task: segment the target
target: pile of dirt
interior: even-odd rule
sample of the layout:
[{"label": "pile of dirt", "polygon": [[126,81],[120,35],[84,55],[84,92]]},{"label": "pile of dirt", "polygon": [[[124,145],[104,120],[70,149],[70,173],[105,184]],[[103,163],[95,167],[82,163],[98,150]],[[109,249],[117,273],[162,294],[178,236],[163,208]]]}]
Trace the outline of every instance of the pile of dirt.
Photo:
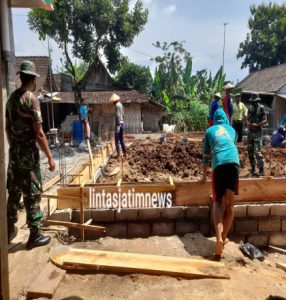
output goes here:
[{"label": "pile of dirt", "polygon": [[[166,143],[162,144],[158,140],[150,139],[133,141],[132,145],[128,149],[128,159],[124,163],[124,173],[123,180],[126,182],[168,182],[170,174],[177,181],[198,180],[202,175],[202,141],[191,141],[187,144],[182,144],[181,140],[176,138],[168,139]],[[286,149],[274,149],[266,145],[263,149],[263,153],[265,161],[265,175],[277,177],[285,176],[286,155]],[[241,165],[240,177],[246,177],[250,176],[250,167],[246,145],[239,145],[238,147]],[[106,168],[105,173],[110,174],[114,169],[120,165],[116,159],[111,159]],[[102,183],[116,182],[121,175],[119,171],[118,175],[102,177],[98,180]],[[208,172],[208,177],[211,178],[211,168]]]}]

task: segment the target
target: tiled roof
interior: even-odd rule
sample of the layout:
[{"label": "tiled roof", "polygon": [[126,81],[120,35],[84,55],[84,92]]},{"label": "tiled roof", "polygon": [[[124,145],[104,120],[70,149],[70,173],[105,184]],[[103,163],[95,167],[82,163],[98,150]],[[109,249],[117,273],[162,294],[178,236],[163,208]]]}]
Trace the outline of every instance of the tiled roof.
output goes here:
[{"label": "tiled roof", "polygon": [[244,79],[238,84],[238,87],[242,88],[243,91],[263,93],[275,93],[279,91],[282,87],[286,85],[286,64],[282,64],[280,65],[274,66],[251,73]]}]

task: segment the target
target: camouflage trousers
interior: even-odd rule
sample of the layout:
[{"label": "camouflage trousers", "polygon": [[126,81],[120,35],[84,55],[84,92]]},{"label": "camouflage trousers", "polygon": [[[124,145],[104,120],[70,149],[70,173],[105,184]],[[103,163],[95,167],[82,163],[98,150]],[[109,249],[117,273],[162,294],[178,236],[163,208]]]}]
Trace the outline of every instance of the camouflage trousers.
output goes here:
[{"label": "camouflage trousers", "polygon": [[249,159],[251,166],[258,166],[258,168],[263,168],[264,166],[264,162],[262,152],[262,137],[248,137],[248,153]]},{"label": "camouflage trousers", "polygon": [[39,166],[32,169],[17,169],[10,166],[8,167],[7,182],[7,187],[9,195],[7,205],[7,215],[8,227],[17,222],[18,218],[18,211],[21,197],[23,194],[24,206],[26,211],[27,219],[27,223],[29,228],[39,228],[42,217],[40,206],[42,187],[42,178],[40,168]]}]

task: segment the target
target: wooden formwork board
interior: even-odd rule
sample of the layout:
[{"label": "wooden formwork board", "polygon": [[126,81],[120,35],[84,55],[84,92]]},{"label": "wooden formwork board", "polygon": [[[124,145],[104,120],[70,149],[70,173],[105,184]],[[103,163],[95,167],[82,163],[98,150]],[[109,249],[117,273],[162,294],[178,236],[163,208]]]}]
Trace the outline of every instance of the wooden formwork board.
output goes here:
[{"label": "wooden formwork board", "polygon": [[[190,182],[178,182],[173,185],[169,184],[126,184],[124,183],[119,186],[115,185],[109,185],[99,184],[89,185],[82,188],[74,186],[58,189],[58,196],[83,197],[89,200],[85,203],[86,208],[102,208],[96,200],[97,193],[102,194],[104,191],[105,194],[126,193],[144,194],[146,200],[146,194],[155,194],[172,193],[172,206],[206,205],[209,204],[210,195],[212,194],[211,182],[202,183],[197,181]],[[286,202],[286,178],[252,178],[250,179],[241,179],[240,182],[239,195],[235,198],[235,203],[264,202]],[[77,203],[74,201],[64,201],[58,200],[58,209],[69,208],[79,208]],[[134,207],[149,207],[150,202],[146,203],[139,202],[140,205],[135,201]]]},{"label": "wooden formwork board", "polygon": [[[286,178],[250,178],[246,179],[240,179],[239,188],[239,195],[235,199],[235,203],[262,202],[286,202],[286,191],[285,187],[286,183]],[[210,197],[212,194],[212,189],[211,182],[209,181],[205,183],[198,182],[192,181],[194,182],[182,182],[176,183],[176,188],[175,203],[177,206],[198,205],[208,205]]]},{"label": "wooden formwork board", "polygon": [[111,142],[107,142],[101,149],[97,149],[93,155],[91,156],[91,160],[89,164],[83,164],[83,167],[79,174],[74,175],[70,183],[72,185],[80,185],[82,188],[91,178],[92,180],[92,170],[97,170],[112,153],[113,151],[113,146]]},{"label": "wooden formwork board", "polygon": [[[81,197],[81,196],[89,200],[85,204],[85,208],[110,208],[125,207],[124,201],[124,197],[130,193],[130,200],[131,198],[132,207],[152,207],[151,203],[153,194],[160,195],[164,194],[172,199],[174,198],[175,189],[175,185],[163,184],[124,184],[119,186],[115,185],[99,185],[95,184],[84,187],[67,187],[58,189],[58,196]],[[77,201],[69,200],[69,201],[58,199],[58,209],[71,208],[75,209],[79,208],[79,204]],[[111,204],[108,201],[108,197],[114,198],[113,194],[117,194],[119,198],[116,204],[113,200]],[[105,200],[103,200],[103,195],[105,195]]]}]

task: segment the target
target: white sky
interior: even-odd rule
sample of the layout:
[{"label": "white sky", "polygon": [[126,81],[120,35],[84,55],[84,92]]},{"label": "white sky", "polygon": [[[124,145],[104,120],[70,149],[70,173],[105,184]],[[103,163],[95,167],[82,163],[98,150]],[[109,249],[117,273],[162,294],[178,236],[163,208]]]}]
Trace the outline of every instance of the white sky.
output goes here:
[{"label": "white sky", "polygon": [[[267,1],[249,0],[149,0],[143,0],[145,7],[149,9],[149,19],[144,31],[139,34],[134,40],[133,45],[128,49],[122,49],[123,54],[128,56],[131,61],[141,65],[150,66],[151,70],[154,71],[154,63],[150,61],[150,56],[154,57],[161,52],[151,44],[157,41],[164,41],[171,42],[176,40],[180,41],[185,40],[186,42],[185,46],[193,57],[193,72],[206,68],[214,73],[216,72],[222,63],[222,59],[224,22],[228,22],[226,36],[225,63],[225,70],[228,79],[236,82],[242,79],[248,74],[248,70],[240,68],[242,60],[237,60],[236,56],[240,42],[244,41],[248,28],[247,23],[250,16],[249,5],[254,4],[268,3]],[[47,46],[47,42],[40,41],[37,34],[29,30],[26,16],[28,9],[13,9],[13,24],[16,55],[20,56],[44,55],[48,55]],[[52,42],[53,54],[52,52],[53,68],[60,65],[60,60],[62,53],[55,42]],[[285,1],[273,1],[277,3],[282,3]],[[131,0],[131,5],[136,1]]]}]

